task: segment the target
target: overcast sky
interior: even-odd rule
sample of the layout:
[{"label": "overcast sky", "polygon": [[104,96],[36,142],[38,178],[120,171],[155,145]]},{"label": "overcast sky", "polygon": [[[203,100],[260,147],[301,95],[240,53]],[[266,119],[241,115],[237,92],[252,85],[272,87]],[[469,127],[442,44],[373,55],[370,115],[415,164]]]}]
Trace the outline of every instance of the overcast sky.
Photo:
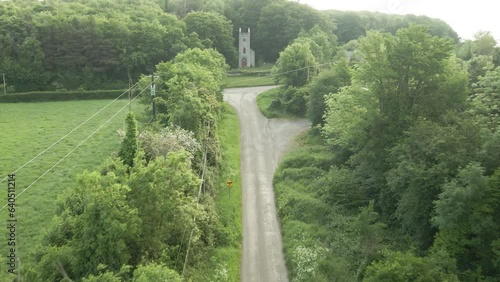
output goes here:
[{"label": "overcast sky", "polygon": [[499,2],[490,0],[473,0],[459,1],[437,0],[299,0],[300,3],[307,4],[316,9],[321,10],[327,10],[331,9],[340,10],[358,10],[375,11],[394,14],[410,14],[423,15],[444,20],[458,33],[461,38],[468,39],[472,39],[474,34],[479,31],[490,31],[500,44],[500,10],[496,8]]}]

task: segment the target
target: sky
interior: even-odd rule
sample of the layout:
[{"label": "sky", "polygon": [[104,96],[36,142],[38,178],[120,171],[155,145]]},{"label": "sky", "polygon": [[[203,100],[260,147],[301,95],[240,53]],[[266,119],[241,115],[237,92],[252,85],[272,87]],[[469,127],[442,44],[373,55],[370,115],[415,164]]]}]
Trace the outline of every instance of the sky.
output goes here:
[{"label": "sky", "polygon": [[473,0],[459,1],[437,0],[297,0],[303,4],[307,4],[312,7],[319,10],[328,10],[333,9],[337,10],[368,11],[374,11],[393,14],[407,14],[424,15],[429,17],[442,19],[450,25],[458,34],[463,39],[473,39],[474,34],[479,31],[490,31],[498,43],[500,43],[500,20],[499,11],[496,7],[499,2],[490,0]]}]

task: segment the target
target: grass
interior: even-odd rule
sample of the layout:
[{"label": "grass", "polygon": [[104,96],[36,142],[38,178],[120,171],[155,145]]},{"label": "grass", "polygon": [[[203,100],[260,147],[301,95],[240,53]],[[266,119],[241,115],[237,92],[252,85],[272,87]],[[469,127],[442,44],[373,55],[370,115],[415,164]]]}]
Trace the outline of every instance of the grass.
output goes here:
[{"label": "grass", "polygon": [[[193,281],[240,281],[240,264],[242,232],[242,201],[240,169],[240,145],[239,122],[235,111],[229,104],[225,103],[220,126],[220,139],[224,153],[221,174],[219,178],[220,185],[215,200],[216,204],[216,208],[223,226],[223,233],[227,234],[227,242],[226,246],[217,248],[214,250],[206,264],[196,271]],[[233,181],[232,187],[228,188],[225,183],[228,179]]]},{"label": "grass", "polygon": [[332,160],[328,149],[319,135],[311,131],[302,136],[300,140],[301,146],[295,149],[284,157],[274,175],[273,181],[276,200],[283,238],[284,253],[290,280],[297,281],[357,281],[355,270],[357,266],[354,258],[358,250],[359,237],[353,227],[358,217],[346,213],[339,207],[330,203],[326,199],[330,186],[329,169],[332,165]]},{"label": "grass", "polygon": [[261,93],[257,97],[257,104],[259,109],[264,116],[269,119],[274,118],[286,118],[291,119],[300,118],[300,117],[288,113],[281,107],[273,107],[273,102],[276,98],[281,88],[277,87],[266,91]]},{"label": "grass", "polygon": [[247,73],[249,74],[245,74],[237,75],[227,76],[224,82],[227,88],[247,87],[262,86],[274,85],[274,81],[272,77],[269,75],[260,76],[258,75]]},{"label": "grass", "polygon": [[[120,100],[112,104],[86,123],[51,148],[45,153],[16,173],[16,192],[18,196],[16,203],[17,228],[16,245],[17,256],[25,263],[31,260],[43,237],[44,227],[48,225],[55,213],[55,203],[59,195],[65,190],[73,188],[75,176],[86,169],[91,170],[100,164],[114,152],[118,151],[120,141],[117,134],[117,129],[124,128],[124,121],[128,108],[126,107],[108,123],[78,148],[76,149],[49,172],[26,190],[26,188],[122,108],[128,101]],[[112,101],[110,100],[89,100],[87,101],[75,101],[32,103],[0,104],[0,132],[2,132],[0,146],[0,180],[31,159]],[[7,234],[2,232],[1,247],[1,257],[7,254]],[[143,111],[143,106],[136,103],[131,108],[137,113]],[[8,210],[4,209],[0,218],[5,222]],[[2,263],[1,272],[5,273],[6,264]],[[1,186],[7,188],[6,182],[1,182]],[[3,204],[6,198],[2,196]]]}]

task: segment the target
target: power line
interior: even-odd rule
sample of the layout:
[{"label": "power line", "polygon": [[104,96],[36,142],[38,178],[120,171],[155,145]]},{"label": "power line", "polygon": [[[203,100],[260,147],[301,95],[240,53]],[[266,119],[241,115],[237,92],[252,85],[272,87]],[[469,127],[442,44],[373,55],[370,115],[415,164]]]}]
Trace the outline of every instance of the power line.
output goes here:
[{"label": "power line", "polygon": [[[122,111],[133,101],[139,96],[147,89],[151,86],[149,84],[148,86],[144,88],[141,92],[132,99],[124,106],[119,110],[99,127],[86,138],[83,140],[71,150],[63,157],[36,179],[29,185],[19,193],[16,195],[15,199],[16,199],[20,196],[37,182],[41,179],[54,168],[65,159],[70,155],[78,148],[94,135],[102,128]],[[0,207],[0,211],[4,209],[7,205],[6,203],[1,209]]]},{"label": "power line", "polygon": [[[135,87],[139,82],[135,84],[112,101],[88,118],[83,122],[66,134],[60,138],[55,142],[42,151],[34,157],[24,164],[10,174],[14,174],[35,160],[63,140],[72,133],[78,129],[92,119],[101,112],[119,99],[131,89]],[[0,183],[4,182],[8,177],[7,176],[0,180]]]},{"label": "power line", "polygon": [[320,63],[309,66],[304,67],[292,70],[279,73],[271,74],[268,76],[263,76],[261,77],[244,79],[235,81],[234,83],[246,82],[251,81],[257,80],[268,77],[272,77],[281,75],[285,74],[302,70],[307,69],[313,68],[314,67],[318,67],[326,65],[330,65],[336,61],[329,61],[331,62],[324,63]]}]

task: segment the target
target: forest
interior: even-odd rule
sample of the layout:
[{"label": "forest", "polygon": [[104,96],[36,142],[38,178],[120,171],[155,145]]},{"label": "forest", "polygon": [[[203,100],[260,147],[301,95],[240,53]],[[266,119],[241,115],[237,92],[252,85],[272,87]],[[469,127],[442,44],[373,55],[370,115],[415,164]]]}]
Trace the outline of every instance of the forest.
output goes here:
[{"label": "forest", "polygon": [[427,24],[435,35],[447,35],[457,40],[457,35],[447,24],[439,20],[412,16],[394,16],[375,13],[330,12],[322,13],[302,4],[281,0],[260,0],[256,1],[238,0],[223,1],[219,0],[206,1],[194,0],[143,0],[137,1],[117,0],[83,0],[75,1],[53,0],[38,1],[30,0],[12,0],[0,2],[0,73],[5,74],[7,85],[7,93],[35,91],[94,90],[125,89],[143,74],[151,74],[158,63],[171,60],[179,53],[189,48],[213,48],[223,54],[227,64],[233,67],[237,66],[236,40],[239,27],[249,27],[252,32],[252,48],[256,51],[258,64],[275,62],[280,52],[303,30],[307,31],[316,26],[327,34],[330,41],[342,44],[364,35],[369,29],[382,29],[393,32],[411,22]]},{"label": "forest", "polygon": [[312,129],[299,140],[301,146],[284,159],[274,177],[278,211],[281,220],[286,262],[292,281],[500,281],[500,271],[500,48],[488,32],[477,32],[475,39],[456,43],[452,37],[433,35],[431,27],[410,23],[408,27],[399,29],[394,33],[381,30],[370,30],[363,36],[338,47],[332,63],[324,64],[326,51],[332,46],[322,44],[320,31],[304,32],[282,51],[273,70],[276,82],[282,85],[268,93],[273,99],[262,112],[279,116],[307,116],[313,124]]},{"label": "forest", "polygon": [[215,202],[222,178],[229,171],[224,162],[227,149],[221,145],[222,117],[227,114],[222,97],[226,71],[237,66],[236,38],[239,27],[250,27],[258,64],[273,63],[272,75],[280,86],[271,92],[270,112],[308,118],[313,126],[299,141],[301,145],[284,159],[274,176],[274,184],[290,281],[499,281],[500,271],[500,48],[489,32],[479,32],[473,40],[461,40],[446,22],[421,16],[399,16],[365,12],[317,11],[300,3],[281,0],[161,0],[0,1],[0,72],[6,75],[6,92],[89,90],[116,90],[137,83],[139,89],[149,89],[153,73],[156,87],[156,118],[152,121],[151,96],[143,95],[138,98],[147,110],[128,114],[120,148],[100,166],[77,175],[75,184],[57,200],[56,215],[43,232],[43,245],[31,251],[34,256],[24,263],[22,277],[27,281],[178,281],[225,281],[239,279],[239,275],[206,263],[213,253],[224,257],[230,248],[238,250],[241,233],[231,225],[232,216],[219,211]]}]

